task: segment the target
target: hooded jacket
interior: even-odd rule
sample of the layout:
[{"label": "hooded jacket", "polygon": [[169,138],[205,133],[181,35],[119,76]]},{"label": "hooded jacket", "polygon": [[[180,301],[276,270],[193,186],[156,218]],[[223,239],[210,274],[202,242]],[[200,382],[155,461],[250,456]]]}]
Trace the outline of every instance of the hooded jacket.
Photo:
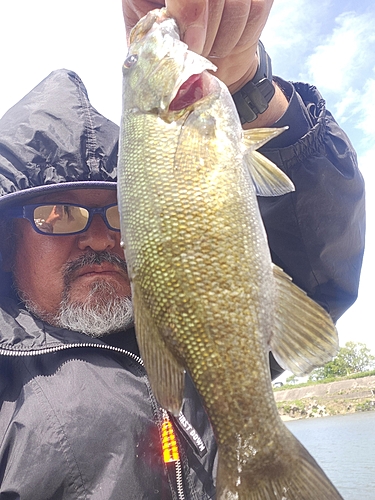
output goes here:
[{"label": "hooded jacket", "polygon": [[[92,339],[81,333],[55,328],[30,315],[12,289],[10,274],[0,271],[0,498],[28,500],[93,499],[206,499],[214,497],[214,472],[216,464],[216,446],[208,420],[192,382],[187,375],[182,412],[178,418],[169,417],[160,408],[152,393],[138,350],[133,330],[110,335],[102,339]],[[277,198],[264,198],[259,201],[267,232],[273,260],[293,277],[294,281],[337,319],[356,299],[364,242],[364,187],[351,143],[326,109],[324,102],[315,88],[304,84],[292,84],[276,79],[290,101],[288,110],[275,126],[291,125],[286,133],[273,140],[262,151],[290,176],[297,191]],[[2,217],[8,207],[26,203],[32,196],[75,187],[116,189],[116,174],[118,127],[98,113],[90,104],[85,87],[77,75],[70,71],[55,71],[5,114],[0,123],[0,213]],[[271,357],[271,369],[275,376],[280,369]]]}]

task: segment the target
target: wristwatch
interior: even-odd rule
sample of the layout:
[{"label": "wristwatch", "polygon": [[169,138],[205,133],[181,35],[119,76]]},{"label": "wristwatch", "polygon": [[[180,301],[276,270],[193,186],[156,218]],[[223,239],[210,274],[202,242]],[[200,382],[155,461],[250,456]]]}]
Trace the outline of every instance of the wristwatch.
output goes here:
[{"label": "wristwatch", "polygon": [[264,48],[264,46],[260,40],[258,43],[258,53],[259,65],[256,73],[252,80],[247,83],[238,91],[232,96],[236,106],[242,124],[249,123],[253,121],[268,108],[269,103],[275,93],[275,89],[272,80],[272,71],[271,60]]}]

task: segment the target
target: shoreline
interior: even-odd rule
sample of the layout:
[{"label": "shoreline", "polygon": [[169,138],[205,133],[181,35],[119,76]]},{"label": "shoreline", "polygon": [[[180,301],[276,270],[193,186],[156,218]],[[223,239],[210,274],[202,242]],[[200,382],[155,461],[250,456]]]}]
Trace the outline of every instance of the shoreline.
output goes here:
[{"label": "shoreline", "polygon": [[306,418],[316,418],[343,414],[354,413],[357,411],[375,411],[375,375],[362,378],[343,380],[321,384],[312,385],[290,389],[274,391],[274,395],[279,414],[283,421],[287,421]]}]

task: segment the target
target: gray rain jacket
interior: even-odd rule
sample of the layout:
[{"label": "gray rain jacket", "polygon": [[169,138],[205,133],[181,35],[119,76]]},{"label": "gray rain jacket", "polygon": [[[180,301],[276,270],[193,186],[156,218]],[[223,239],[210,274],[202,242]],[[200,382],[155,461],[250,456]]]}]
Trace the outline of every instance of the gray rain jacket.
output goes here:
[{"label": "gray rain jacket", "polygon": [[[169,435],[169,449],[176,438],[179,454],[174,461],[164,463],[161,443],[163,431],[170,421],[156,403],[140,358],[133,330],[108,336],[103,340],[92,339],[80,333],[53,328],[28,313],[13,292],[9,273],[0,273],[0,499],[42,500],[79,499],[105,500],[200,499],[214,498],[213,472],[215,467],[216,447],[209,423],[193,385],[188,377],[181,417],[172,419],[174,437]],[[273,260],[292,276],[295,282],[337,319],[356,299],[364,242],[364,186],[350,142],[326,109],[324,102],[315,88],[304,84],[292,84],[276,79],[290,100],[289,110],[276,125],[290,125],[287,132],[269,143],[262,151],[289,175],[296,187],[296,191],[278,198],[263,198],[259,200],[267,231]],[[98,187],[115,189],[118,128],[92,108],[81,80],[72,71],[60,70],[52,73],[0,119],[0,217],[9,206],[25,203],[31,196],[58,189]],[[280,369],[271,356],[271,370],[275,376]]]}]

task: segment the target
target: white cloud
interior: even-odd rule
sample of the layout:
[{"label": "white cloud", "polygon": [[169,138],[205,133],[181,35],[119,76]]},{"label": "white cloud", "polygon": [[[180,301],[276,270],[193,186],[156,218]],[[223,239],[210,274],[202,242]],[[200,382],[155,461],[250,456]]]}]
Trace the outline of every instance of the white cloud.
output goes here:
[{"label": "white cloud", "polygon": [[361,87],[356,88],[350,87],[344,91],[341,97],[336,103],[334,107],[334,114],[336,119],[342,124],[350,121],[352,125],[363,133],[363,137],[359,145],[365,148],[371,147],[374,143],[373,120],[375,113],[375,67],[374,70],[374,78],[370,77],[361,82]]},{"label": "white cloud", "polygon": [[294,47],[298,44],[303,43],[305,39],[303,35],[304,15],[305,9],[309,4],[308,0],[296,0],[292,1],[284,0],[280,0],[275,2],[263,33],[262,38],[271,54],[275,54],[279,51],[287,50]]},{"label": "white cloud", "polygon": [[301,79],[300,75],[306,63],[307,57],[316,46],[322,39],[322,34],[326,28],[326,22],[332,17],[330,11],[332,4],[332,0],[320,0],[318,9],[315,3],[308,0],[276,0],[273,5],[269,19],[262,35],[262,39],[265,44],[267,50],[271,56],[275,73],[289,80],[294,80]]},{"label": "white cloud", "polygon": [[324,43],[319,45],[307,61],[307,72],[309,80],[313,82],[323,91],[329,91],[341,94],[348,91],[351,85],[357,86],[361,84],[362,75],[367,73],[369,61],[374,60],[374,50],[369,50],[375,39],[373,27],[374,21],[374,16],[370,14],[364,14],[358,15],[354,12],[344,12],[335,19],[336,27],[326,39]]},{"label": "white cloud", "polygon": [[361,103],[362,98],[360,90],[358,89],[349,88],[344,94],[341,100],[336,103],[335,108],[335,117],[339,122],[344,123],[350,118]]},{"label": "white cloud", "polygon": [[[373,146],[375,141],[374,128],[375,104],[375,77],[367,79],[363,88],[363,92],[361,96],[360,107],[360,118],[357,127],[362,130],[368,140],[370,140]],[[375,158],[375,154],[372,157],[372,164],[374,164]],[[375,66],[373,72],[375,76]]]}]

